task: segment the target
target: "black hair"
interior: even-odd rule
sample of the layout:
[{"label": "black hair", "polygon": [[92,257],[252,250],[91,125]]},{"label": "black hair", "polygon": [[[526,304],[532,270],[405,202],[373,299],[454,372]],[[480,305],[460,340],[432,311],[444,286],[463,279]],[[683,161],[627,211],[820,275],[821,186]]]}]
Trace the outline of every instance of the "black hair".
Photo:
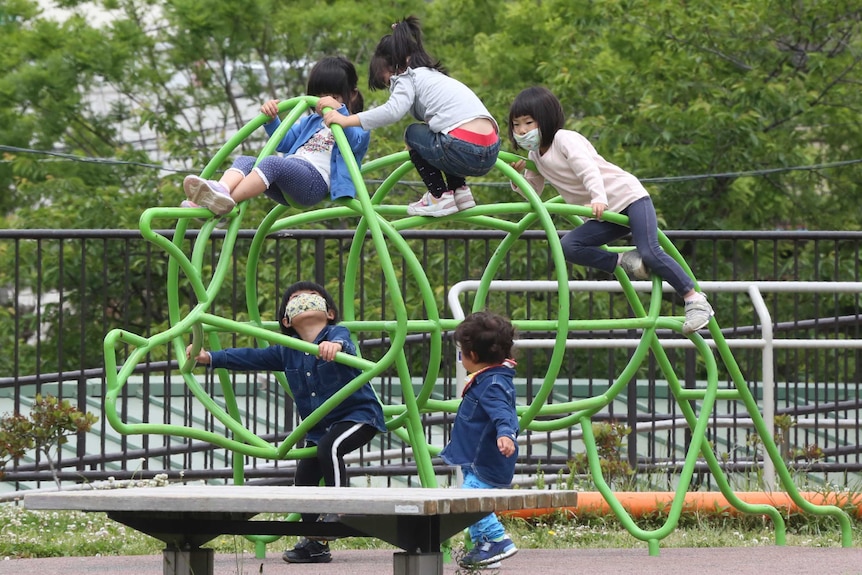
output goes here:
[{"label": "black hair", "polygon": [[434,69],[444,74],[448,73],[444,66],[425,51],[422,40],[422,33],[419,19],[414,16],[409,16],[391,26],[392,32],[382,37],[376,47],[369,66],[369,88],[373,90],[385,89],[389,86],[385,78],[386,74],[392,74],[403,73],[409,66],[413,68],[426,67]]},{"label": "black hair", "polygon": [[288,301],[290,300],[291,296],[300,291],[312,291],[317,293],[325,299],[327,307],[327,310],[332,313],[332,317],[327,323],[331,325],[337,323],[339,319],[339,314],[338,309],[332,297],[324,287],[314,282],[306,281],[299,281],[287,287],[282,297],[282,300],[277,312],[277,316],[282,334],[296,337],[297,333],[294,328],[285,326],[282,320],[285,316]]},{"label": "black hair", "polygon": [[530,116],[537,122],[541,137],[540,147],[545,148],[550,146],[557,131],[564,128],[565,122],[565,115],[560,101],[550,90],[541,86],[534,86],[522,90],[515,98],[510,108],[508,126],[508,135],[511,142],[517,150],[519,147],[514,137],[513,124],[514,119],[523,116]]},{"label": "black hair", "polygon": [[358,74],[352,62],[343,56],[331,56],[319,60],[312,68],[309,74],[306,93],[311,96],[318,96],[326,94],[340,95],[343,102],[347,107],[350,113],[357,113],[362,111],[364,107],[364,100],[357,87],[358,81]]},{"label": "black hair", "polygon": [[454,335],[455,342],[460,345],[462,354],[474,353],[476,363],[483,363],[498,364],[511,357],[514,343],[515,329],[513,325],[507,318],[490,311],[483,311],[470,314],[457,326]]}]

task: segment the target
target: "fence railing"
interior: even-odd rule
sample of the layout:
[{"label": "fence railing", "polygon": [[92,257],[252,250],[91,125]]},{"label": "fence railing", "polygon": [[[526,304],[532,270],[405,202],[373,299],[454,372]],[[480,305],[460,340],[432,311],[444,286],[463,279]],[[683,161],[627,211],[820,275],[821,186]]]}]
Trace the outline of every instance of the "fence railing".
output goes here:
[{"label": "fence railing", "polygon": [[[665,234],[677,246],[709,293],[724,335],[735,342],[735,357],[755,396],[791,421],[781,438],[789,465],[813,481],[844,481],[845,474],[862,471],[860,428],[862,354],[854,342],[862,338],[862,293],[834,291],[843,284],[862,281],[862,232],[704,232],[670,231]],[[103,336],[114,327],[145,334],[161,331],[167,322],[165,277],[166,257],[133,230],[0,230],[0,377],[0,413],[27,412],[35,393],[58,395],[99,416],[105,389],[102,349]],[[118,437],[102,418],[91,433],[73,437],[60,454],[60,477],[67,482],[168,475],[230,480],[232,454],[209,445],[163,437]],[[627,424],[633,431],[623,447],[631,465],[653,482],[670,481],[667,474],[680,465],[688,431],[654,364],[649,364],[600,418]],[[269,236],[264,278],[259,276],[261,317],[272,317],[283,287],[298,279],[312,279],[329,287],[340,305],[343,255],[355,238],[352,230],[297,230]],[[503,233],[477,230],[427,230],[402,232],[439,291],[438,309],[445,309],[445,294],[460,282],[477,279]],[[141,363],[122,400],[125,409],[151,420],[218,429],[195,405],[176,376],[177,367],[167,355]],[[608,387],[626,359],[625,341],[636,334],[608,333],[622,347],[607,349],[586,344],[595,334],[574,333],[551,402],[595,395]],[[284,438],[298,421],[291,402],[268,373],[234,374],[233,380],[248,428],[261,437]],[[720,406],[709,430],[709,439],[723,454],[723,465],[745,483],[762,464],[762,455],[745,415],[732,405]],[[570,460],[581,450],[580,431],[527,434],[517,472],[526,481],[538,474],[567,473]],[[350,473],[399,483],[416,481],[408,448],[388,434],[356,458]],[[628,305],[602,273],[575,267],[568,270],[580,289],[600,282],[602,288],[572,293],[572,315],[585,318],[629,316]],[[526,232],[495,280],[548,281],[554,278],[543,232]],[[515,319],[553,316],[558,307],[555,294],[508,292],[489,296],[488,306]],[[255,233],[242,231],[234,251],[237,267],[224,286],[214,313],[240,319],[247,316],[243,257]],[[52,478],[46,461],[36,453],[7,466],[2,491],[36,487]],[[518,391],[525,402],[531,400],[548,360],[547,349],[526,346],[519,352]],[[386,299],[379,271],[368,265],[355,307],[359,318],[387,316]],[[767,292],[757,311],[749,296],[726,287],[724,282],[812,282],[816,283],[803,293]],[[682,338],[667,342],[668,355],[687,384],[694,386],[703,372]],[[292,463],[245,460],[249,480],[291,481]],[[453,347],[443,361],[439,398],[454,398],[458,381]],[[357,333],[364,355],[372,359],[386,350],[385,333]],[[445,415],[425,418],[429,442],[446,442],[451,422]],[[398,401],[400,389],[396,373],[386,373],[374,383],[384,402]],[[427,361],[427,343],[421,335],[409,336],[405,348],[412,366]],[[772,337],[774,401],[766,399],[763,342]],[[682,315],[681,301],[666,295],[667,315]],[[218,230],[211,241],[212,262],[221,246]],[[217,383],[208,378],[205,385],[217,396]],[[223,345],[250,345],[234,337]],[[197,235],[193,230],[186,235],[189,248]],[[464,309],[471,307],[470,295],[465,293]]]},{"label": "fence railing", "polygon": [[[798,294],[802,293],[862,295],[862,282],[727,282],[699,281],[699,288],[710,293],[745,293],[751,299],[761,332],[761,338],[731,339],[725,340],[730,350],[748,348],[760,349],[762,354],[761,371],[761,413],[769,429],[770,439],[774,440],[776,384],[774,365],[775,349],[841,348],[848,350],[862,350],[862,339],[845,339],[775,338],[773,332],[773,319],[763,297],[764,293]],[[565,347],[616,348],[635,349],[640,343],[641,339],[602,338],[600,330],[594,330],[591,338],[566,339]],[[490,291],[531,292],[552,292],[560,289],[556,281],[523,281],[490,281]],[[462,319],[466,316],[460,300],[463,294],[480,289],[481,283],[477,281],[463,281],[453,286],[447,297],[454,319]],[[823,419],[819,422],[810,418],[796,418],[795,426],[814,428],[824,426],[852,430],[859,429],[859,417]],[[567,284],[570,292],[623,292],[623,286],[617,282],[580,281]],[[775,462],[766,456],[763,461],[763,484],[768,492],[777,489]],[[516,348],[551,348],[559,343],[553,339],[528,338],[515,341]],[[687,339],[669,337],[660,340],[662,346],[689,349],[694,349],[694,343]],[[722,423],[748,429],[755,429],[750,418],[736,418]],[[631,282],[636,290],[649,292],[653,283],[645,281]],[[467,374],[462,364],[456,361],[456,381],[463,381]],[[673,426],[685,429],[690,425],[683,418],[677,418]],[[664,293],[673,293],[673,288],[664,281],[662,287]],[[707,336],[706,344],[714,349],[717,342]]]}]

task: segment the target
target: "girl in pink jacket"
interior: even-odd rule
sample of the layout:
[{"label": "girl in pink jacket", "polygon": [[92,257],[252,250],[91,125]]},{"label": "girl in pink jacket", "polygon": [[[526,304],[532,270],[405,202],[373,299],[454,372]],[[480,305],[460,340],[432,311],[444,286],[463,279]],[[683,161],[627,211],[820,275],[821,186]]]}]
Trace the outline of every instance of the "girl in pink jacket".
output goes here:
[{"label": "girl in pink jacket", "polygon": [[[565,117],[560,100],[546,88],[536,86],[525,89],[515,98],[509,112],[509,137],[515,147],[528,150],[528,158],[534,162],[538,173],[525,169],[527,162],[520,160],[512,164],[540,195],[546,181],[551,183],[567,203],[590,206],[593,216],[561,239],[562,250],[567,261],[613,273],[615,266],[621,266],[628,275],[636,279],[649,279],[650,271],[658,275],[672,286],[685,302],[685,319],[682,330],[687,336],[707,326],[714,312],[705,295],[696,291],[693,279],[659,246],[656,213],[648,192],[636,177],[603,158],[582,134],[564,129]],[[636,250],[618,254],[602,248],[605,244],[627,235],[630,231]],[[606,209],[629,217],[629,227],[601,220]]]}]

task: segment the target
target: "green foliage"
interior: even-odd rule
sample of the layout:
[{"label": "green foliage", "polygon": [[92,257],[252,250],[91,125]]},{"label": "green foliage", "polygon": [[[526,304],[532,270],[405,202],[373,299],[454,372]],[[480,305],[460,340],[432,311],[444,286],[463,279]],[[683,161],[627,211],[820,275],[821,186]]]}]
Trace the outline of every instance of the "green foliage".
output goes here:
[{"label": "green foliage", "polygon": [[42,396],[37,393],[28,418],[16,413],[0,418],[0,477],[2,477],[2,470],[8,462],[23,457],[28,450],[35,449],[43,454],[48,462],[59,490],[61,486],[54,463],[61,447],[68,442],[68,437],[75,434],[89,431],[94,423],[98,420],[97,416],[89,412],[84,413],[72,406],[68,400],[62,400],[50,395]]},{"label": "green foliage", "polygon": [[[631,428],[622,423],[612,422],[596,422],[592,424],[593,431],[602,474],[606,482],[613,488],[620,490],[630,489],[635,472],[623,456],[623,439],[632,432]],[[576,474],[586,474],[591,476],[588,458],[586,453],[578,453],[568,464],[570,477]]]},{"label": "green foliage", "polygon": [[[0,556],[16,558],[97,556],[102,555],[159,555],[165,545],[156,539],[108,519],[103,513],[33,511],[14,504],[1,504],[0,509]],[[642,548],[645,544],[633,538],[614,517],[605,515],[572,517],[558,514],[529,521],[503,518],[507,533],[520,549],[615,549]],[[683,512],[678,527],[662,542],[662,548],[691,547],[712,548],[775,545],[774,527],[760,516],[731,516],[727,514],[708,514]],[[834,548],[840,547],[833,518],[793,515],[787,518],[788,530],[786,544],[790,546]],[[255,557],[254,543],[241,536],[221,535],[204,545],[217,553],[249,558]],[[343,549],[395,549],[375,538],[347,538],[331,543],[333,552]],[[853,532],[852,547],[862,546],[862,530],[855,528]],[[664,519],[658,515],[645,523],[659,527]],[[260,519],[270,518],[265,513]]]},{"label": "green foliage", "polygon": [[31,434],[32,424],[30,420],[19,414],[14,414],[0,418],[0,479],[3,475],[3,470],[8,463],[23,457],[28,450],[33,448],[35,443],[34,439]]},{"label": "green foliage", "polygon": [[[590,136],[601,154],[643,178],[664,180],[649,184],[662,227],[704,229],[861,229],[862,171],[862,125],[858,120],[862,26],[855,2],[719,2],[693,8],[676,2],[488,0],[290,2],[219,0],[184,0],[167,3],[142,0],[103,0],[65,3],[71,16],[61,22],[46,16],[34,0],[3,2],[0,41],[0,140],[5,146],[46,151],[43,155],[4,149],[0,169],[0,226],[14,228],[136,228],[143,209],[180,203],[182,171],[200,171],[229,136],[257,115],[261,101],[303,94],[309,65],[324,55],[343,54],[355,62],[362,78],[376,43],[394,21],[412,12],[422,19],[427,50],[482,97],[505,133],[508,107],[515,94],[527,85],[545,84],[561,98],[568,116],[567,125]],[[48,309],[48,342],[79,342],[89,365],[101,365],[101,339],[116,317],[126,318],[127,326],[156,331],[168,321],[163,294],[148,294],[146,286],[165,285],[165,261],[147,260],[118,241],[101,249],[88,244],[82,258],[68,259],[40,284],[23,282],[22,287],[49,291],[65,285],[63,308]],[[730,266],[750,261],[752,279],[782,279],[792,276],[839,281],[855,277],[855,261],[840,252],[823,256],[814,245],[787,246],[805,265],[790,270],[790,257],[723,247],[717,254],[692,244],[678,247],[697,275],[702,262],[718,261],[711,277],[729,277]],[[480,276],[495,245],[462,253],[436,251],[425,266],[441,307],[445,288],[454,281]],[[259,270],[262,315],[275,309],[278,282],[310,268],[312,245],[290,255],[290,273],[275,272],[285,258],[269,245]],[[514,278],[552,278],[551,262],[516,245],[502,273]],[[373,132],[368,159],[403,150],[403,122]],[[26,245],[19,254],[0,253],[0,285],[8,285],[16,257],[37,257],[38,247]],[[478,185],[492,177],[474,179],[479,203],[516,199],[506,188]],[[399,271],[412,317],[426,313],[412,281]],[[255,228],[273,204],[259,198],[251,202],[244,224]],[[392,192],[389,201],[404,204],[419,197],[419,188],[404,183]],[[522,295],[509,298],[516,320],[538,313]],[[104,268],[111,281],[78,285],[82,269]],[[325,277],[334,279],[345,248],[340,246],[327,252]],[[359,279],[382,294],[372,253]],[[18,318],[26,342],[40,327],[39,317]],[[260,129],[236,153],[257,154],[263,143]],[[571,316],[584,318],[588,295],[575,294]],[[103,25],[86,17],[86,8],[109,10],[111,18]],[[128,290],[103,305],[97,295],[117,284]],[[384,102],[389,93],[363,90],[367,108]],[[19,341],[21,366],[34,365],[38,358]],[[74,161],[49,155],[59,151],[79,159],[114,158],[116,163]],[[823,260],[842,261],[839,272],[822,272],[815,267]],[[393,317],[384,299],[367,316]],[[343,228],[355,227],[355,219],[315,225]],[[836,163],[825,169],[789,170],[795,166]],[[140,164],[167,164],[177,172],[162,172]],[[457,277],[445,275],[442,260],[457,270]],[[585,278],[585,269],[575,266],[572,277]],[[791,373],[798,367],[789,361],[779,366]],[[63,370],[63,357],[46,359]],[[683,175],[724,174],[694,180]],[[244,266],[244,255],[237,249],[237,267]],[[66,249],[46,256],[73,256]],[[114,273],[131,278],[121,284]],[[129,261],[125,270],[113,263]]]}]

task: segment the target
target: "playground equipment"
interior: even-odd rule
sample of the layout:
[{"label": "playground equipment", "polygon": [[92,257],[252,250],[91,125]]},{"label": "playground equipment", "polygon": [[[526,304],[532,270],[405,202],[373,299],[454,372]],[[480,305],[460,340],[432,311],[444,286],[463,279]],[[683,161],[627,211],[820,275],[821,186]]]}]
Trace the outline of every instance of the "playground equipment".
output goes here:
[{"label": "playground equipment", "polygon": [[[424,487],[437,487],[431,460],[443,447],[427,444],[420,415],[431,412],[455,413],[458,399],[442,400],[431,398],[438,381],[445,331],[454,329],[459,321],[442,317],[426,272],[399,232],[430,223],[428,218],[406,216],[406,207],[383,203],[395,184],[413,167],[405,151],[364,163],[361,172],[339,127],[332,126],[336,141],[346,160],[357,191],[356,199],[339,200],[334,206],[288,214],[288,206],[276,206],[260,224],[249,251],[245,286],[249,320],[242,322],[220,317],[209,311],[233,261],[231,255],[248,204],[244,202],[226,216],[228,223],[224,245],[207,281],[203,276],[204,252],[218,220],[205,208],[150,208],[139,220],[143,235],[170,256],[168,278],[170,329],[146,338],[120,329],[109,332],[104,341],[108,380],[105,417],[116,430],[125,434],[165,434],[211,442],[234,452],[234,483],[243,483],[242,456],[271,459],[311,457],[311,448],[294,448],[307,429],[346,396],[386,370],[394,369],[402,383],[402,403],[383,406],[388,430],[412,448],[420,481]],[[572,228],[591,215],[590,208],[564,204],[558,196],[543,203],[524,178],[508,165],[519,157],[502,152],[494,170],[524,190],[526,201],[484,204],[448,217],[464,224],[502,230],[507,234],[497,247],[481,276],[472,309],[485,308],[490,284],[509,250],[526,230],[540,228],[547,234],[559,297],[559,318],[514,321],[520,331],[541,330],[555,334],[555,344],[541,388],[530,403],[519,407],[520,428],[545,432],[581,425],[592,478],[610,507],[633,537],[647,542],[650,555],[658,555],[660,542],[676,527],[698,458],[705,460],[728,504],[741,512],[768,515],[774,523],[776,545],[785,544],[785,522],[774,504],[746,502],[734,493],[705,434],[716,400],[737,400],[747,410],[790,499],[805,513],[834,516],[840,523],[842,546],[851,546],[850,516],[837,505],[817,505],[803,498],[793,483],[772,436],[714,318],[707,325],[717,351],[713,352],[698,333],[689,336],[706,370],[706,385],[697,389],[683,388],[657,334],[658,329],[681,332],[682,317],[662,316],[662,281],[654,276],[646,308],[622,270],[615,273],[634,312],[634,318],[586,320],[570,318],[567,269],[551,214],[570,220]],[[279,344],[315,354],[317,346],[279,334],[274,322],[263,322],[258,305],[257,281],[261,250],[268,234],[317,222],[347,218],[359,220],[347,259],[343,299],[343,324],[352,330],[386,332],[390,348],[376,361],[339,354],[336,360],[362,369],[362,374],[275,445],[243,427],[227,372],[217,369],[224,407],[205,391],[193,372],[194,362],[185,358],[186,345],[191,334],[195,353],[206,342],[209,349],[219,349],[218,333],[239,333],[256,339],[260,345]],[[604,479],[590,419],[622,393],[651,352],[692,432],[676,493],[667,507],[667,519],[659,529],[647,530],[640,528]],[[117,406],[118,396],[136,364],[154,350],[167,345],[181,365],[180,372],[191,393],[230,433],[223,435],[192,427],[147,422],[128,423]],[[547,403],[562,362],[569,330],[637,330],[641,338],[629,361],[604,394],[562,403]],[[357,321],[353,302],[360,283],[361,251],[368,235],[383,273],[388,303],[395,317]],[[431,343],[421,389],[416,393],[403,349],[408,334],[425,334]],[[315,97],[298,97],[280,103],[279,110],[288,115],[263,149],[260,158],[270,155],[291,125],[318,101]],[[392,263],[393,253],[402,259],[426,309],[426,319],[410,319],[404,301],[403,284]],[[262,114],[241,129],[217,153],[201,173],[209,178],[235,148],[269,118]],[[189,256],[180,247],[190,221],[206,218]],[[191,288],[197,301],[185,315],[181,314],[180,276]],[[363,181],[363,175],[391,169],[371,197]],[[154,231],[155,220],[177,220],[175,236],[171,240]],[[695,277],[673,244],[659,230],[659,240],[665,251]],[[733,379],[733,387],[718,388],[718,360]],[[629,222],[623,215],[606,212],[602,218],[625,226]],[[282,374],[277,374],[280,385],[290,393]],[[117,349],[128,350],[120,363]],[[614,252],[631,248],[608,248]]]}]

